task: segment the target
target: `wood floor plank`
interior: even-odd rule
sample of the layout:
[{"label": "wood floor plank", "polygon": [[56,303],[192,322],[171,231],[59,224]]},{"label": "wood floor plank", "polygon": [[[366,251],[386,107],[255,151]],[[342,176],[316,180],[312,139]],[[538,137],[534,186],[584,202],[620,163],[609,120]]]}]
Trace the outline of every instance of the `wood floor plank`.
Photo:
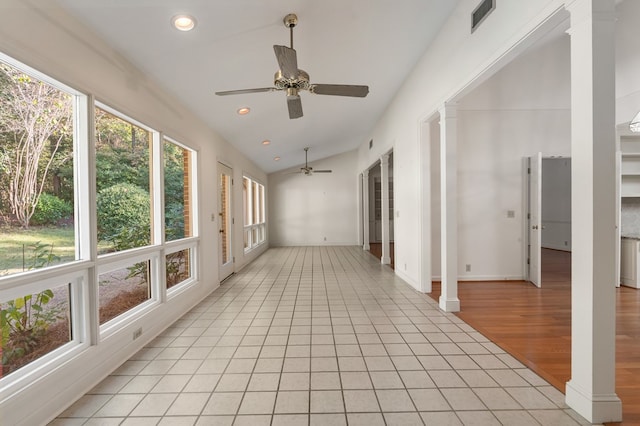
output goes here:
[{"label": "wood floor plank", "polygon": [[[461,309],[457,315],[537,373],[559,390],[565,393],[565,384],[571,377],[571,253],[543,249],[542,261],[543,267],[542,288],[538,288],[527,282],[520,281],[480,282],[459,282],[458,287]],[[624,287],[616,289],[617,310],[616,333],[616,391],[623,404],[623,422],[610,425],[640,425],[640,290]],[[438,301],[440,294],[440,283],[434,282],[431,297]]]}]

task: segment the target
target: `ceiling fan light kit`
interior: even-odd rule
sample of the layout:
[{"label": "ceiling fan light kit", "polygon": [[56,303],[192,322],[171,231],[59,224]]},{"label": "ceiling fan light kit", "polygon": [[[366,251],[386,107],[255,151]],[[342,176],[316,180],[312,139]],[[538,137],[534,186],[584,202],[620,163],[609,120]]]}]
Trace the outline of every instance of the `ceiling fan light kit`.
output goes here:
[{"label": "ceiling fan light kit", "polygon": [[299,23],[296,14],[288,14],[283,18],[284,26],[290,30],[290,47],[279,45],[274,45],[274,51],[279,67],[274,77],[274,87],[268,87],[252,89],[246,89],[215,92],[220,96],[277,91],[286,91],[287,103],[290,119],[299,118],[303,116],[302,104],[299,92],[303,90],[320,95],[356,97],[366,97],[369,91],[368,86],[358,85],[314,84],[310,83],[310,77],[308,73],[298,68],[296,51],[293,47],[293,28]]}]

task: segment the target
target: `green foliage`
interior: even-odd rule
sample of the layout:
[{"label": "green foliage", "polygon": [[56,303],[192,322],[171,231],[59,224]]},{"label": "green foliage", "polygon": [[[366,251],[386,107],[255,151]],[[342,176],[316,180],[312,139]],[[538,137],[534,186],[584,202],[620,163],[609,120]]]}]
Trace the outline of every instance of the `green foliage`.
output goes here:
[{"label": "green foliage", "polygon": [[124,250],[149,244],[150,240],[150,196],[145,190],[135,185],[124,183],[120,183],[100,191],[97,200],[98,222],[98,239],[112,243],[116,250]]},{"label": "green foliage", "polygon": [[184,238],[185,223],[184,210],[184,191],[185,187],[184,158],[184,148],[169,142],[164,142],[164,183],[165,205],[165,238],[168,241]]},{"label": "green foliage", "polygon": [[44,244],[39,241],[26,247],[31,250],[32,256],[29,257],[25,256],[23,260],[25,270],[38,269],[49,265],[60,260],[60,257],[53,253],[54,248],[53,244]]},{"label": "green foliage", "polygon": [[51,325],[60,318],[61,311],[60,307],[53,307],[45,308],[54,297],[53,291],[49,289],[34,295],[29,295],[7,302],[6,307],[0,311],[0,324],[2,331],[2,364],[6,365],[32,351],[37,345],[40,338],[44,335]]},{"label": "green foliage", "polygon": [[165,226],[166,240],[171,241],[184,238],[184,232],[185,226],[184,219],[184,207],[182,203],[173,203],[165,207]]},{"label": "green foliage", "polygon": [[96,107],[96,152],[97,186],[98,192],[115,185],[122,183],[130,183],[149,191],[149,154],[150,136],[149,132]]},{"label": "green foliage", "polygon": [[48,193],[42,193],[38,202],[33,215],[31,219],[31,223],[37,225],[54,225],[61,220],[68,218],[73,214],[73,206],[68,202]]},{"label": "green foliage", "polygon": [[[7,302],[5,306],[0,309],[0,328],[2,332],[1,340],[2,354],[2,365],[10,364],[14,360],[27,354],[37,347],[38,341],[46,332],[61,316],[61,307],[46,307],[54,297],[53,291],[48,289],[34,295],[27,295]],[[29,247],[33,250],[32,262],[28,269],[34,269],[49,265],[57,256],[53,255],[53,245],[49,250],[48,245],[39,242]]]}]

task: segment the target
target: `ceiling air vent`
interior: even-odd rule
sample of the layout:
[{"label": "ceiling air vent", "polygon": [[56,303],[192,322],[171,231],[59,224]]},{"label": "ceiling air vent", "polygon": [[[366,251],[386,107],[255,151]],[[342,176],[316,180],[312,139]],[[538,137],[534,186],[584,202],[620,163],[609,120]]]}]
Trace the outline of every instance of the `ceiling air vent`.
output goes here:
[{"label": "ceiling air vent", "polygon": [[472,13],[472,19],[471,32],[473,33],[477,28],[484,20],[495,8],[495,0],[483,0],[476,8]]}]

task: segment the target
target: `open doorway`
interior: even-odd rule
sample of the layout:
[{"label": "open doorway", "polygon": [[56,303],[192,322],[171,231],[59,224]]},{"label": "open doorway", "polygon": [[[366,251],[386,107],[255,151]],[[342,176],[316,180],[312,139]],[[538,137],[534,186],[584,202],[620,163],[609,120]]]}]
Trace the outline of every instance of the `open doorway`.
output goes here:
[{"label": "open doorway", "polygon": [[530,157],[528,163],[528,195],[528,279],[537,286],[541,288],[543,282],[570,282],[571,276],[571,159],[567,157],[543,157],[540,153],[534,157]]},{"label": "open doorway", "polygon": [[383,222],[388,220],[390,268],[394,269],[394,254],[395,250],[394,243],[394,198],[393,175],[393,153],[388,154],[388,173],[387,177],[388,197],[388,205],[387,209],[388,215],[383,215],[383,181],[382,167],[380,161],[376,162],[369,170],[368,177],[368,206],[364,207],[368,209],[368,216],[369,224],[368,228],[369,246],[369,252],[384,263],[383,258],[383,251],[384,235]]}]

